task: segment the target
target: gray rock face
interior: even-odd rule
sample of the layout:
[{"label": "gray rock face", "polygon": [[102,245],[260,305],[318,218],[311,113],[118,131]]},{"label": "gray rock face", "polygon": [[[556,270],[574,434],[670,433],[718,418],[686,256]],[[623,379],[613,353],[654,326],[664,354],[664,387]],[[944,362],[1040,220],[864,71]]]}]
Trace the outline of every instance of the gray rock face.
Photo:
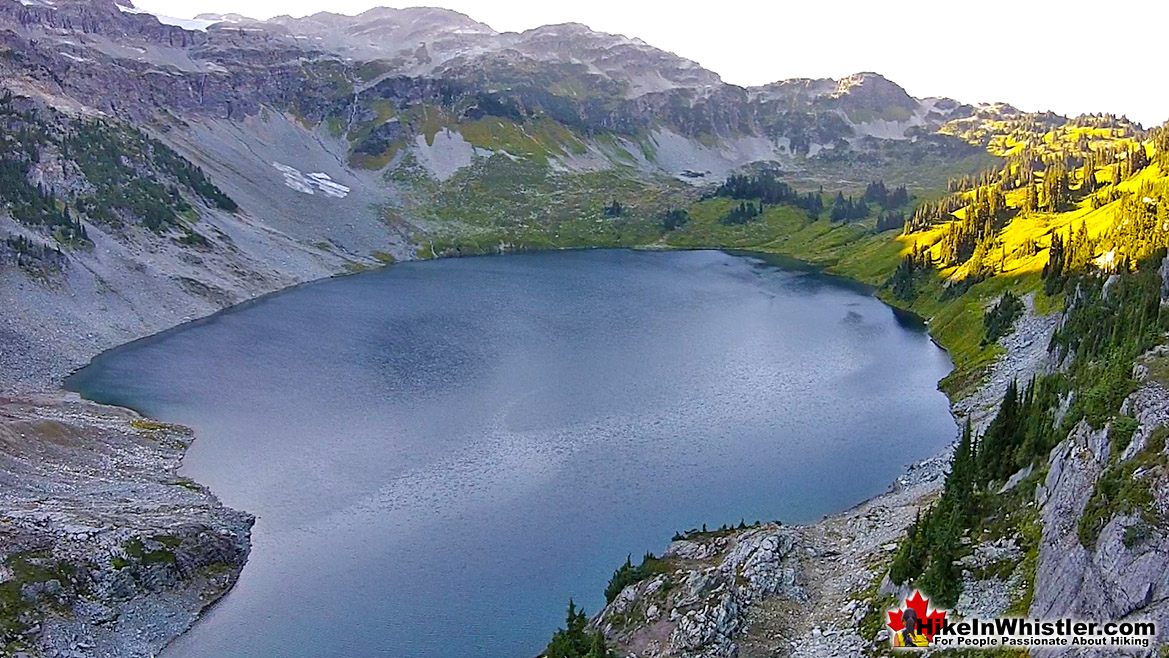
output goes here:
[{"label": "gray rock face", "polygon": [[230,589],[247,559],[252,517],[223,507],[207,490],[176,475],[180,460],[193,436],[184,428],[148,422],[128,411],[82,402],[74,396],[42,396],[0,400],[0,569],[0,587],[20,589],[21,600],[12,618],[0,627],[0,647],[16,641],[37,655],[153,656],[194,622],[200,613]]},{"label": "gray rock face", "polygon": [[746,610],[754,603],[773,597],[799,598],[803,592],[796,582],[793,531],[771,524],[754,529],[671,543],[662,558],[673,570],[627,587],[591,623],[631,653],[643,658],[677,656],[712,658],[727,658],[738,654],[737,638],[747,625]]},{"label": "gray rock face", "polygon": [[1016,322],[1014,331],[999,341],[1007,353],[993,365],[978,387],[953,405],[956,416],[970,418],[975,435],[980,435],[993,420],[1003,396],[1012,381],[1024,387],[1033,376],[1049,371],[1056,365],[1047,348],[1053,332],[1060,322],[1061,314],[1044,316],[1036,315],[1034,308],[1034,293],[1023,297],[1025,312]]},{"label": "gray rock face", "polygon": [[[1084,421],[1052,452],[1049,472],[1042,494],[1043,535],[1030,614],[1035,616],[1078,617],[1089,619],[1151,619],[1160,622],[1161,642],[1166,638],[1169,608],[1169,539],[1162,530],[1154,530],[1136,541],[1125,541],[1130,529],[1144,522],[1119,513],[1106,524],[1094,546],[1084,547],[1079,536],[1079,521],[1109,458],[1110,448],[1106,429],[1092,431]],[[1140,424],[1122,459],[1130,459],[1144,447],[1155,429],[1169,422],[1169,393],[1159,383],[1147,381],[1125,401],[1125,408]],[[1148,479],[1161,513],[1168,499],[1165,472],[1136,472],[1133,477]]]},{"label": "gray rock face", "polygon": [[1024,584],[1018,568],[1013,569],[1008,577],[977,578],[974,574],[995,568],[1004,563],[1017,566],[1024,556],[1013,537],[1001,540],[983,543],[975,546],[973,552],[958,562],[963,575],[963,589],[955,609],[961,616],[988,619],[1004,614],[1012,603],[1025,595]]}]

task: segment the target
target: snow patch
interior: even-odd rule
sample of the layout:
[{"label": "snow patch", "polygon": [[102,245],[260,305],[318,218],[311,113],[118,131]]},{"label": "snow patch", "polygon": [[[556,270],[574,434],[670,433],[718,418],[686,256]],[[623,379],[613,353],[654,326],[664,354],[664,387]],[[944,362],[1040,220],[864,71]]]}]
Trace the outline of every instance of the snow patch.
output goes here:
[{"label": "snow patch", "polygon": [[[173,26],[189,31],[206,31],[208,27],[222,21],[218,19],[182,19],[154,13],[140,9],[116,4],[117,8],[123,13],[139,15],[144,14],[151,15],[162,24]],[[23,2],[30,2],[33,0],[20,0]],[[47,2],[50,0],[41,0]]]},{"label": "snow patch", "polygon": [[162,15],[155,15],[156,19],[162,24],[179,27],[188,31],[206,31],[207,28],[220,22],[216,20],[196,19],[185,19],[170,17]]},{"label": "snow patch", "polygon": [[333,181],[328,174],[321,172],[311,173],[306,175],[296,168],[273,161],[272,166],[283,174],[285,185],[293,190],[310,195],[314,195],[318,192],[333,198],[344,198],[350,193],[350,188]]},{"label": "snow patch", "polygon": [[55,9],[55,3],[51,0],[18,0],[22,5],[28,7],[43,7]]},{"label": "snow patch", "polygon": [[339,198],[343,198],[348,195],[350,188],[335,182],[331,178],[328,174],[321,172],[307,174],[307,177],[320,191],[328,196]]}]

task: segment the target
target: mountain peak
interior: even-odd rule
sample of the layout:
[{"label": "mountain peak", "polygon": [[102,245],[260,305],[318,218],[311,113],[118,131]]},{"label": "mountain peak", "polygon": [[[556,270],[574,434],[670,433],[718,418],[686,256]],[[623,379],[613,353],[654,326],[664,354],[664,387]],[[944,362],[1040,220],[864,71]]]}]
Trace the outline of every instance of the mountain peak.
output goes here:
[{"label": "mountain peak", "polygon": [[900,86],[879,73],[871,72],[859,72],[843,78],[837,81],[837,94],[855,93],[859,90],[863,90],[862,93],[877,93],[909,96],[907,92]]}]

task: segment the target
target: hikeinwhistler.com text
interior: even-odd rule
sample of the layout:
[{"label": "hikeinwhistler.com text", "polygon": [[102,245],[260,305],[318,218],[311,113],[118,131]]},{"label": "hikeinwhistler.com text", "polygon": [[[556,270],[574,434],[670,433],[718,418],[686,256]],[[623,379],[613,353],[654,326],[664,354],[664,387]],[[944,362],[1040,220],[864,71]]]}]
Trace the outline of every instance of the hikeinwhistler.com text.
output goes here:
[{"label": "hikeinwhistler.com text", "polygon": [[987,620],[972,619],[952,622],[945,620],[923,622],[923,626],[936,625],[932,646],[945,648],[1058,647],[1096,647],[1146,649],[1152,646],[1157,637],[1156,623],[1149,621],[1114,621],[1104,622],[1069,619],[1045,620],[1006,617]]}]

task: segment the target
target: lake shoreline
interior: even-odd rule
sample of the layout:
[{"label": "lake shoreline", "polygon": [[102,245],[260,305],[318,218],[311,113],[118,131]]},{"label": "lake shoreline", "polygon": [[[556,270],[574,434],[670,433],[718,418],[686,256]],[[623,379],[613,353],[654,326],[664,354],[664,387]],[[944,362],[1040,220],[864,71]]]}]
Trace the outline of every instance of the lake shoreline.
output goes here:
[{"label": "lake shoreline", "polygon": [[[622,651],[655,658],[679,658],[696,652],[715,657],[787,655],[798,658],[816,658],[827,655],[861,655],[888,643],[884,607],[912,594],[910,587],[893,585],[885,575],[901,537],[917,515],[940,495],[957,438],[940,454],[909,465],[887,491],[811,524],[792,526],[775,525],[672,541],[663,555],[679,565],[678,571],[632,584],[590,620],[590,628],[604,633]],[[1005,354],[993,364],[978,386],[959,399],[950,398],[951,414],[960,426],[968,419],[977,435],[990,423],[1010,382],[1027,380],[1047,364],[1046,346],[1060,316],[1038,316],[1031,295],[1024,298],[1026,309],[1010,334],[1001,339]],[[997,604],[983,599],[987,593],[973,593],[965,604],[977,608]],[[741,585],[745,557],[753,572],[746,585]]]},{"label": "lake shoreline", "polygon": [[[192,323],[206,322],[220,313],[236,311],[240,310],[278,293],[285,292],[293,288],[330,279],[346,276],[355,272],[347,272],[303,282],[261,294],[210,314],[176,325],[169,327],[150,335],[136,338],[92,356],[91,361],[111,351],[117,350],[141,341],[157,340],[173,332],[178,331]],[[848,510],[843,510],[827,517],[820,522],[808,527],[813,527],[822,524],[835,517],[847,514],[851,511],[888,496],[897,494],[897,486],[895,482],[890,490],[857,504]],[[948,453],[948,449],[939,455],[918,464],[906,466],[906,473],[921,469],[921,464],[935,463],[939,460],[943,460]],[[737,255],[755,257],[767,260],[764,256],[770,254],[740,250],[727,250],[711,249],[715,251],[723,251]],[[833,274],[821,266],[810,263],[804,263],[810,270],[820,272],[842,280],[853,281],[847,277]],[[530,250],[534,253],[538,253],[562,251],[579,251],[599,249],[600,248],[573,248],[571,249],[552,249]],[[179,635],[191,626],[187,626],[166,639],[157,646],[159,650],[169,644]],[[229,590],[225,589],[209,603],[203,604],[192,621],[210,605]],[[237,568],[233,569],[232,584],[245,564],[240,562]],[[214,504],[219,504],[213,493],[204,488],[204,492]],[[854,282],[865,287],[870,295],[874,291],[871,287],[859,282]],[[888,307],[897,312],[903,310],[880,300]],[[940,471],[931,476],[931,480],[936,480],[940,475]],[[951,400],[951,409],[956,404],[956,400]],[[69,377],[60,383],[65,386]],[[685,249],[685,251],[695,251],[699,249]],[[793,258],[792,262],[803,262]],[[676,250],[671,248],[666,248],[662,250]],[[458,256],[466,258],[474,256]],[[149,593],[145,598],[150,598]],[[638,247],[631,250],[639,250]],[[181,466],[181,455],[179,463]]]}]

